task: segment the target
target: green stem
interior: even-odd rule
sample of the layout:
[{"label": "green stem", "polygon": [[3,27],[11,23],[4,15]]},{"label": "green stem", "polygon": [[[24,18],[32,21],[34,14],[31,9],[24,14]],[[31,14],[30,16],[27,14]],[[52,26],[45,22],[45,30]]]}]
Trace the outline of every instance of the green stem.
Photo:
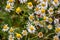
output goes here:
[{"label": "green stem", "polygon": [[51,33],[45,37],[44,38],[48,39],[49,36],[55,33]]},{"label": "green stem", "polygon": [[34,36],[36,37],[30,38],[32,39],[37,37],[39,36]]},{"label": "green stem", "polygon": [[27,36],[26,35],[25,40],[26,40]]}]

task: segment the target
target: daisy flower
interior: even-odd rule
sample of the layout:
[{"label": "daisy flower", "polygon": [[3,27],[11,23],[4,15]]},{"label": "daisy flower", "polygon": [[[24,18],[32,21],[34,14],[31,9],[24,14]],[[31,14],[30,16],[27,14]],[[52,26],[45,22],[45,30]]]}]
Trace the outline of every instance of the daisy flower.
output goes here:
[{"label": "daisy flower", "polygon": [[13,8],[10,4],[7,4],[5,10],[9,12],[11,12],[12,9],[13,11],[14,6]]},{"label": "daisy flower", "polygon": [[8,5],[9,3],[12,7],[14,4],[15,0],[8,0],[7,3]]},{"label": "daisy flower", "polygon": [[28,1],[26,0],[19,0],[21,4],[22,3],[26,3]]},{"label": "daisy flower", "polygon": [[48,21],[48,17],[45,16],[43,17],[44,21]]},{"label": "daisy flower", "polygon": [[53,40],[59,40],[59,38],[56,34],[53,38]]},{"label": "daisy flower", "polygon": [[34,20],[34,18],[33,14],[29,16],[29,20],[32,21]]},{"label": "daisy flower", "polygon": [[39,21],[34,21],[35,26],[39,25]]},{"label": "daisy flower", "polygon": [[48,3],[43,2],[39,5],[41,5],[41,8],[47,9]]},{"label": "daisy flower", "polygon": [[48,22],[51,23],[53,22],[53,19],[52,18],[48,18]]},{"label": "daisy flower", "polygon": [[55,30],[56,33],[60,33],[60,27],[56,27]]},{"label": "daisy flower", "polygon": [[14,40],[14,37],[11,35],[10,34],[8,40]]},{"label": "daisy flower", "polygon": [[13,34],[14,30],[12,27],[11,27],[9,31],[9,34]]},{"label": "daisy flower", "polygon": [[25,36],[27,35],[27,31],[25,30],[24,29],[22,33],[24,37]]},{"label": "daisy flower", "polygon": [[41,15],[44,16],[45,16],[45,9],[42,8],[41,11]]},{"label": "daisy flower", "polygon": [[48,29],[52,29],[52,25],[48,25],[47,27]]},{"label": "daisy flower", "polygon": [[37,7],[34,9],[36,14],[40,14],[40,9]]},{"label": "daisy flower", "polygon": [[60,36],[60,27],[56,27],[55,30],[55,32],[59,38]]},{"label": "daisy flower", "polygon": [[43,33],[41,32],[39,32],[38,35],[39,38],[42,38],[43,37]]},{"label": "daisy flower", "polygon": [[22,35],[18,33],[16,33],[16,38],[19,40],[22,38]]},{"label": "daisy flower", "polygon": [[17,7],[16,10],[17,15],[18,14],[22,11],[20,7]]},{"label": "daisy flower", "polygon": [[59,1],[58,0],[54,0],[53,3],[53,4],[56,8],[59,4]]},{"label": "daisy flower", "polygon": [[28,32],[33,33],[35,33],[36,28],[32,25],[31,25],[27,27]]},{"label": "daisy flower", "polygon": [[33,8],[33,6],[32,2],[28,2],[28,8],[31,9]]},{"label": "daisy flower", "polygon": [[8,31],[9,28],[7,24],[5,26],[4,24],[2,31],[5,31],[3,32]]},{"label": "daisy flower", "polygon": [[54,13],[53,8],[50,7],[48,11],[50,15]]}]

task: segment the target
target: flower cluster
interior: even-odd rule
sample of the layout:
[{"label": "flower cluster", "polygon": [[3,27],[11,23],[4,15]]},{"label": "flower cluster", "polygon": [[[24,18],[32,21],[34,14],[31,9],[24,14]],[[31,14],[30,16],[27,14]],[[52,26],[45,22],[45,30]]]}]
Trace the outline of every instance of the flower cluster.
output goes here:
[{"label": "flower cluster", "polygon": [[[31,2],[30,0],[18,0],[16,1],[16,0],[9,0],[7,1],[7,4],[5,8],[5,11],[7,11],[8,13],[12,13],[13,12],[14,13],[13,15],[14,15],[14,17],[18,17],[18,18],[16,18],[17,21],[16,21],[16,24],[15,25],[18,25],[17,23],[20,23],[19,25],[24,23],[20,23],[21,22],[23,21],[25,23],[25,21],[27,21],[26,24],[22,25],[23,27],[20,26],[20,27],[10,27],[9,24],[5,24],[2,26],[2,32],[7,33],[8,37],[7,38],[8,40],[60,40],[60,0],[32,0]],[[27,16],[28,17],[27,20],[25,19],[25,21],[24,20],[20,20],[20,19],[22,19],[23,17],[22,16],[24,15],[24,18],[26,16],[27,13]],[[13,18],[14,20],[11,21],[14,23],[13,21],[15,21],[15,18]],[[17,4],[17,6],[15,7],[15,4]],[[18,22],[20,20],[20,22]],[[12,25],[14,26],[13,24]],[[17,13],[15,14],[15,13]],[[20,6],[19,6],[20,5]],[[17,14],[17,15],[16,14]],[[16,15],[16,16],[15,15]],[[20,17],[21,17],[21,18]],[[11,19],[12,19],[12,18]],[[35,39],[34,39],[35,38]]]}]

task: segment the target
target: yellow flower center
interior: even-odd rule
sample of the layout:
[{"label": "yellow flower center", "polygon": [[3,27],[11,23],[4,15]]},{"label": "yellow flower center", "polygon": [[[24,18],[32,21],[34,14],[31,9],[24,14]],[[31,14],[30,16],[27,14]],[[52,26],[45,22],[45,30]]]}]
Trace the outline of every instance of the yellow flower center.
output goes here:
[{"label": "yellow flower center", "polygon": [[21,8],[19,6],[16,10],[16,13],[20,13],[21,12]]},{"label": "yellow flower center", "polygon": [[27,4],[31,7],[32,6],[32,2],[30,2]]},{"label": "yellow flower center", "polygon": [[48,0],[43,0],[45,2]]},{"label": "yellow flower center", "polygon": [[8,3],[6,7],[8,9],[10,9],[11,7]]},{"label": "yellow flower center", "polygon": [[41,20],[40,23],[42,26],[44,24]]},{"label": "yellow flower center", "polygon": [[38,35],[40,38],[44,35],[43,34],[42,32],[39,32]]},{"label": "yellow flower center", "polygon": [[56,34],[58,32],[60,32],[60,28],[56,28],[55,30]]},{"label": "yellow flower center", "polygon": [[14,39],[9,39],[12,40]]},{"label": "yellow flower center", "polygon": [[10,36],[10,40],[14,39],[13,38],[11,34]]},{"label": "yellow flower center", "polygon": [[30,30],[34,30],[34,27],[32,26],[31,25]]},{"label": "yellow flower center", "polygon": [[43,3],[40,5],[43,6],[43,7],[47,5]]},{"label": "yellow flower center", "polygon": [[7,29],[7,25],[4,25],[3,28],[6,29]]},{"label": "yellow flower center", "polygon": [[54,0],[54,1],[57,5],[58,1],[58,0]]},{"label": "yellow flower center", "polygon": [[13,32],[14,30],[12,28],[8,31]]},{"label": "yellow flower center", "polygon": [[45,13],[45,9],[41,9],[41,13]]},{"label": "yellow flower center", "polygon": [[50,2],[50,0],[47,1]]},{"label": "yellow flower center", "polygon": [[23,34],[27,34],[27,31],[24,31]]},{"label": "yellow flower center", "polygon": [[39,8],[35,8],[36,11],[39,11]]},{"label": "yellow flower center", "polygon": [[54,40],[59,40],[58,37],[55,37]]},{"label": "yellow flower center", "polygon": [[30,15],[30,19],[32,19],[33,21],[34,16]]},{"label": "yellow flower center", "polygon": [[51,12],[53,12],[53,9],[51,8],[48,10]]},{"label": "yellow flower center", "polygon": [[46,20],[46,16],[44,16],[43,19]]},{"label": "yellow flower center", "polygon": [[49,18],[49,21],[52,22],[54,20],[51,18]]},{"label": "yellow flower center", "polygon": [[15,0],[9,0],[10,4],[11,3]]},{"label": "yellow flower center", "polygon": [[48,25],[48,28],[52,28],[52,25]]},{"label": "yellow flower center", "polygon": [[21,38],[22,36],[22,35],[17,33],[16,36],[17,38]]}]

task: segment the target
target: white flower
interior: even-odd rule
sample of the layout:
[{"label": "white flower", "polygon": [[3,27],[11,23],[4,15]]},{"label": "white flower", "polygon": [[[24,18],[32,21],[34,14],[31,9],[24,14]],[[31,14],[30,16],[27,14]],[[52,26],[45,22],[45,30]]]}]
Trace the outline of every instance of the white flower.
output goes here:
[{"label": "white flower", "polygon": [[26,3],[28,1],[26,0],[19,0],[21,4],[22,3]]},{"label": "white flower", "polygon": [[58,0],[54,0],[53,3],[53,4],[56,8],[59,4],[59,1]]},{"label": "white flower", "polygon": [[11,27],[9,31],[9,34],[13,34],[14,30],[12,27]]},{"label": "white flower", "polygon": [[50,15],[54,13],[53,8],[50,7],[48,11]]},{"label": "white flower", "polygon": [[47,11],[43,8],[41,8],[41,15],[44,16],[45,16],[45,11]]},{"label": "white flower", "polygon": [[52,25],[48,25],[47,27],[48,29],[52,29]]},{"label": "white flower", "polygon": [[40,14],[40,8],[37,7],[34,9],[36,14]]},{"label": "white flower", "polygon": [[14,37],[11,35],[10,34],[8,40],[14,40]]},{"label": "white flower", "polygon": [[55,24],[59,24],[59,19],[55,18],[54,22]]},{"label": "white flower", "polygon": [[12,10],[13,10],[14,6],[13,8],[10,4],[7,4],[5,10],[9,12]]},{"label": "white flower", "polygon": [[18,33],[16,33],[16,38],[19,40],[22,38],[22,35]]},{"label": "white flower", "polygon": [[32,25],[31,25],[27,27],[28,32],[33,33],[34,35],[36,28]]},{"label": "white flower", "polygon": [[7,24],[5,26],[4,24],[2,31],[5,31],[3,32],[8,31],[9,28]]},{"label": "white flower", "polygon": [[47,16],[43,16],[44,21],[48,21],[48,17]]},{"label": "white flower", "polygon": [[60,33],[60,27],[56,27],[55,30],[55,31],[57,34]]},{"label": "white flower", "polygon": [[33,6],[32,2],[28,2],[28,5],[27,5],[30,10],[31,8],[32,10]]},{"label": "white flower", "polygon": [[39,4],[41,5],[41,8],[47,9],[48,3],[43,2]]},{"label": "white flower", "polygon": [[41,32],[39,32],[38,35],[39,38],[42,38],[43,37],[43,33]]},{"label": "white flower", "polygon": [[48,22],[51,23],[53,22],[53,19],[52,18],[48,18]]},{"label": "white flower", "polygon": [[58,36],[56,34],[53,38],[53,40],[59,40]]},{"label": "white flower", "polygon": [[9,3],[12,7],[14,4],[15,0],[8,0],[7,3],[8,5]]},{"label": "white flower", "polygon": [[34,21],[34,23],[36,26],[39,25],[39,21]]},{"label": "white flower", "polygon": [[29,20],[32,21],[34,20],[34,17],[32,13],[29,17]]},{"label": "white flower", "polygon": [[27,35],[27,31],[25,30],[24,29],[22,33],[24,37],[25,36]]}]

